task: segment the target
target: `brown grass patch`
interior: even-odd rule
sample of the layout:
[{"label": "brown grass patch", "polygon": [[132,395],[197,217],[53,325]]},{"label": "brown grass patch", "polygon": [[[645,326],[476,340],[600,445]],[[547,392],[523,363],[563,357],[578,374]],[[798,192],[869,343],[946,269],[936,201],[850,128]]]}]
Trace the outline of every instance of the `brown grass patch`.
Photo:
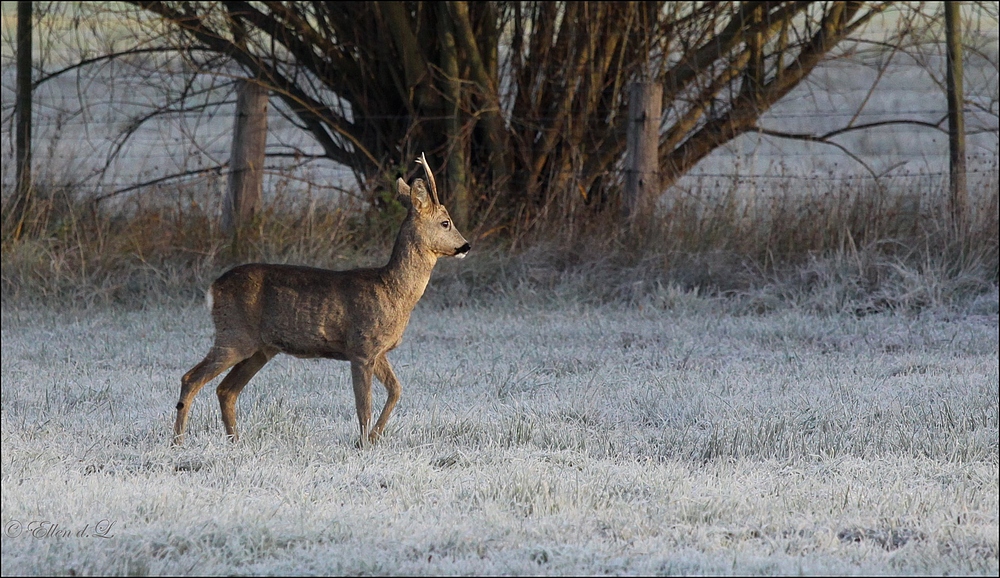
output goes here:
[{"label": "brown grass patch", "polygon": [[[851,309],[858,313],[941,305],[996,290],[998,271],[998,184],[995,177],[989,187],[974,192],[971,227],[960,235],[947,224],[944,189],[911,187],[905,180],[883,182],[853,181],[795,191],[788,182],[749,198],[734,186],[681,190],[658,218],[639,234],[622,228],[611,213],[580,216],[576,223],[483,237],[480,231],[469,231],[475,250],[466,261],[441,263],[427,297],[439,305],[473,303],[500,297],[543,301],[573,299],[586,303],[616,302],[667,306],[676,291],[741,298],[755,311],[764,312],[785,301],[825,310]],[[152,202],[150,194],[111,210],[78,199],[73,190],[39,190],[21,239],[5,238],[2,245],[2,285],[4,302],[34,301],[75,306],[104,305],[141,306],[149,301],[198,299],[212,278],[235,263],[249,261],[287,262],[334,268],[379,265],[387,259],[399,218],[398,212],[350,204],[318,207],[281,194],[265,204],[246,243],[237,248],[219,232],[215,213],[197,192],[171,191],[174,203]]]}]

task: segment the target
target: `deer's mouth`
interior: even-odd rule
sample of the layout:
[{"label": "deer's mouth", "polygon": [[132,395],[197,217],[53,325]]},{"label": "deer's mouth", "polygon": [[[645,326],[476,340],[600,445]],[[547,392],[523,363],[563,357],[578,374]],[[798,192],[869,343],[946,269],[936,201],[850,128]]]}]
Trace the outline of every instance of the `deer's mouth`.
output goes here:
[{"label": "deer's mouth", "polygon": [[471,245],[467,242],[465,244],[457,249],[453,256],[460,258],[464,258],[471,249]]}]

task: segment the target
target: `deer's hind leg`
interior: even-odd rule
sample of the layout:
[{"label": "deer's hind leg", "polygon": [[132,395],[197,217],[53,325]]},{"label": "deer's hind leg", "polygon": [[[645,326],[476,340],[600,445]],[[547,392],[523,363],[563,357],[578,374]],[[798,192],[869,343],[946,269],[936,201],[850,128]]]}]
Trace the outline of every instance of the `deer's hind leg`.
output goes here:
[{"label": "deer's hind leg", "polygon": [[373,372],[373,363],[365,360],[351,360],[352,381],[360,430],[359,447],[363,447],[370,441],[371,425],[371,383]]},{"label": "deer's hind leg", "polygon": [[174,429],[173,445],[182,445],[184,434],[192,401],[203,386],[227,369],[240,362],[253,354],[253,350],[247,351],[225,347],[213,347],[203,360],[186,373],[181,380],[182,384],[180,398],[177,404],[177,414]]}]

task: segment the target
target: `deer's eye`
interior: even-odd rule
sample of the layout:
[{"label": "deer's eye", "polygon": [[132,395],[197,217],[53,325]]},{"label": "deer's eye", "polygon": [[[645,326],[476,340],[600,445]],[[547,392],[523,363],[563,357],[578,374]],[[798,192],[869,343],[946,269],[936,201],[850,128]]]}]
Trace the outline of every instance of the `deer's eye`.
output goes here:
[{"label": "deer's eye", "polygon": [[451,223],[449,220],[445,220],[441,222],[441,226],[446,229],[450,229],[451,227]]}]

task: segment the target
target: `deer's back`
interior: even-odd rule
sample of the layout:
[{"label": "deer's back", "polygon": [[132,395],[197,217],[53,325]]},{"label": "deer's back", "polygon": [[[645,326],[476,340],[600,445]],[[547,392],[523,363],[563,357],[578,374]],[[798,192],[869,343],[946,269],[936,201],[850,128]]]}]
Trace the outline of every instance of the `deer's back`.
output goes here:
[{"label": "deer's back", "polygon": [[301,357],[323,357],[343,359],[370,353],[361,349],[386,349],[396,345],[408,318],[408,313],[397,333],[393,327],[399,323],[386,307],[386,300],[379,282],[379,269],[361,269],[338,271],[291,265],[247,264],[238,266],[221,275],[211,286],[213,320],[216,326],[216,345],[254,348],[267,347]]}]

